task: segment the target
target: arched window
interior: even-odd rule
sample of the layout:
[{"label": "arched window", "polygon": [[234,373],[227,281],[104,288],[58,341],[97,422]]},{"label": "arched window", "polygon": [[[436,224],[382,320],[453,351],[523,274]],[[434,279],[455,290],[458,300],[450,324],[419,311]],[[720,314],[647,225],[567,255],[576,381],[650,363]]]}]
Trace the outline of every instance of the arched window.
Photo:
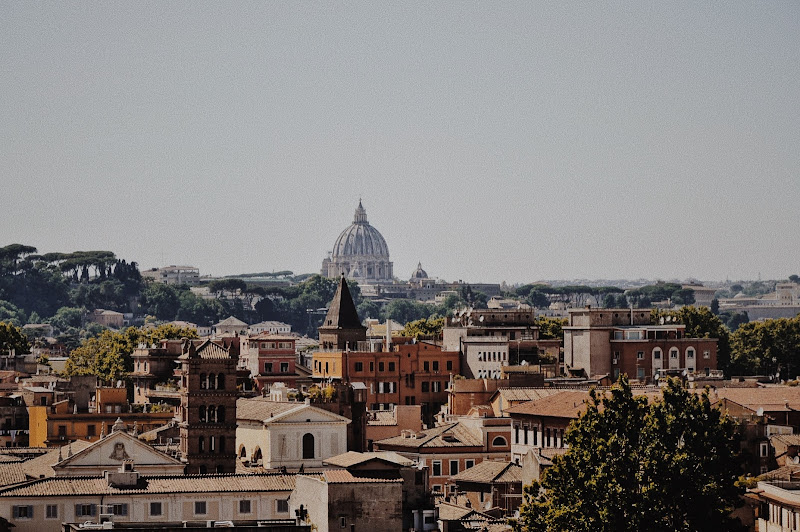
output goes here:
[{"label": "arched window", "polygon": [[246,458],[247,456],[246,448],[243,446],[242,446],[239,453],[240,458]]},{"label": "arched window", "polygon": [[670,351],[670,358],[675,359],[677,359],[679,354],[679,350],[676,348],[672,348]]},{"label": "arched window", "polygon": [[504,447],[508,445],[506,440],[503,436],[498,436],[494,438],[492,442],[492,446],[499,447]]},{"label": "arched window", "polygon": [[653,349],[653,358],[657,360],[660,359],[661,359],[661,353],[662,353],[661,349],[656,347],[656,348]]},{"label": "arched window", "polygon": [[200,376],[200,389],[206,389],[207,387],[207,377],[205,373],[201,373]]},{"label": "arched window", "polygon": [[219,439],[219,445],[218,445],[220,454],[225,452],[225,436],[220,436]]},{"label": "arched window", "polygon": [[252,462],[256,463],[260,462],[263,458],[263,456],[261,451],[259,447],[256,447],[255,451],[254,452]]},{"label": "arched window", "polygon": [[694,348],[690,347],[686,349],[686,358],[689,359],[694,359],[695,355],[695,351]]},{"label": "arched window", "polygon": [[215,377],[213,373],[207,376],[207,388],[210,390],[215,389]]},{"label": "arched window", "polygon": [[199,409],[199,418],[201,422],[207,422],[207,417],[206,419],[207,414],[205,405],[200,405],[198,411]]},{"label": "arched window", "polygon": [[217,422],[220,423],[224,423],[225,421],[225,407],[221,405],[217,407]]},{"label": "arched window", "polygon": [[214,436],[210,436],[209,439],[209,451],[213,453],[214,452],[216,451],[216,437]]},{"label": "arched window", "polygon": [[211,406],[208,406],[207,414],[208,422],[212,423],[216,423],[217,421],[216,408],[214,405],[209,405]]},{"label": "arched window", "polygon": [[203,436],[200,436],[198,439],[198,449],[201,453],[202,452],[205,450],[205,440]]},{"label": "arched window", "polygon": [[302,442],[302,459],[313,459],[315,454],[314,443],[314,437],[311,433],[307,433],[303,435]]},{"label": "arched window", "polygon": [[225,376],[223,373],[219,373],[217,377],[217,389],[224,390],[225,388]]}]

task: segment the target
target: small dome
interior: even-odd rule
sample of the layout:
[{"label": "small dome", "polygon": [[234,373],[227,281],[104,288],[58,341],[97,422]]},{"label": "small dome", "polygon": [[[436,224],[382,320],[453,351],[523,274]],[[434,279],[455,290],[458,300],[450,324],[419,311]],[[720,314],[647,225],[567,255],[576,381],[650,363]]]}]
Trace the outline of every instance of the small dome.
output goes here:
[{"label": "small dome", "polygon": [[387,244],[380,232],[369,224],[365,210],[360,201],[356,210],[353,223],[340,234],[333,247],[332,258],[344,258],[356,256],[369,256],[388,259],[389,253]]},{"label": "small dome", "polygon": [[413,272],[411,278],[412,280],[417,279],[428,279],[428,274],[423,270],[421,266],[421,262],[419,263],[418,264],[417,269]]}]

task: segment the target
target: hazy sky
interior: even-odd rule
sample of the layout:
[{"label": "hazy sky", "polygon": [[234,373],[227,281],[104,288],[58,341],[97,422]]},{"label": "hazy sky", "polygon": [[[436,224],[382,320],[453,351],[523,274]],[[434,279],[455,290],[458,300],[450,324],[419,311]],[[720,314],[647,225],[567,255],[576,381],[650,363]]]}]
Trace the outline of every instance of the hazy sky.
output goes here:
[{"label": "hazy sky", "polygon": [[0,11],[0,245],[18,242],[36,246],[40,252],[107,249],[144,267],[191,263],[207,275],[279,270],[316,273],[339,233],[350,223],[360,196],[372,224],[386,237],[397,277],[408,278],[419,260],[432,277],[488,282],[586,278],[781,278],[800,271],[800,7],[798,2],[409,2],[2,2]]}]

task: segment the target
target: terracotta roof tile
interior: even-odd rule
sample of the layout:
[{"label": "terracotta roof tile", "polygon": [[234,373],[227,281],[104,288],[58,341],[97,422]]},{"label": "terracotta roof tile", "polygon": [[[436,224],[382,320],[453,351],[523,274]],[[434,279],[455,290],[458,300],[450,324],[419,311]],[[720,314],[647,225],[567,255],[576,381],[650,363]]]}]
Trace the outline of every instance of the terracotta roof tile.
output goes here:
[{"label": "terracotta roof tile", "polygon": [[377,444],[412,448],[463,447],[483,447],[483,441],[481,437],[475,434],[463,424],[457,422],[448,424],[418,432],[415,437],[409,437],[397,436],[378,441]]},{"label": "terracotta roof tile", "polygon": [[411,466],[414,462],[394,452],[387,451],[379,452],[366,452],[362,453],[352,451],[323,460],[323,464],[346,468],[376,459],[390,462],[402,466]]},{"label": "terracotta roof tile", "polygon": [[499,482],[522,482],[522,467],[514,463],[510,462],[489,461],[487,460],[480,463],[453,476],[451,480],[470,482],[486,483]]},{"label": "terracotta roof tile", "polygon": [[9,463],[4,463],[0,464],[0,486],[5,486],[24,482],[28,479],[23,469],[21,462],[11,462]]},{"label": "terracotta roof tile", "polygon": [[231,474],[227,475],[198,475],[178,477],[140,477],[140,483],[135,487],[129,488],[109,486],[105,477],[57,477],[35,480],[22,486],[8,488],[0,491],[0,497],[27,497],[46,496],[50,497],[80,495],[147,494],[190,493],[247,492],[282,491],[293,491],[295,483],[295,475],[269,474]]},{"label": "terracotta roof tile", "polygon": [[324,472],[323,475],[325,481],[330,484],[370,483],[401,483],[404,481],[400,478],[378,478],[354,476],[350,471],[343,469],[339,470],[329,470]]},{"label": "terracotta roof tile", "polygon": [[260,398],[246,399],[237,399],[237,408],[236,417],[240,420],[263,421],[275,416],[304,406],[304,403],[290,402],[276,402]]}]

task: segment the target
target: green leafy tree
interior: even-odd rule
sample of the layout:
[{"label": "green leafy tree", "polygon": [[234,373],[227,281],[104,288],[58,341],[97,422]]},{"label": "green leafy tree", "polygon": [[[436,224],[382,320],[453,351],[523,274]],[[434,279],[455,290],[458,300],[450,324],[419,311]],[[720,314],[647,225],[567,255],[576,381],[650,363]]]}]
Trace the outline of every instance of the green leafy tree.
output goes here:
[{"label": "green leafy tree", "polygon": [[539,339],[563,339],[563,326],[568,325],[568,318],[562,318],[542,316],[538,316],[536,319],[536,325],[539,329]]},{"label": "green leafy tree", "polygon": [[431,307],[425,304],[406,299],[394,299],[386,306],[386,318],[391,319],[396,322],[405,324],[410,322],[428,317],[431,311]]},{"label": "green leafy tree", "polygon": [[0,320],[6,321],[18,325],[24,324],[27,320],[24,311],[9,301],[0,300]]},{"label": "green leafy tree", "polygon": [[84,311],[80,308],[72,307],[60,307],[53,317],[48,320],[51,325],[60,331],[63,332],[70,328],[80,328],[82,324]]},{"label": "green leafy tree", "polygon": [[731,336],[732,364],[733,369],[739,374],[765,374],[772,375],[780,372],[782,378],[793,378],[800,369],[800,316],[790,319],[784,318],[767,320],[742,324]]},{"label": "green leafy tree", "polygon": [[711,406],[707,393],[697,395],[684,390],[676,380],[671,380],[663,390],[663,399],[648,406],[645,397],[634,397],[627,379],[622,378],[606,397],[600,398],[594,390],[586,410],[564,436],[569,447],[565,455],[555,457],[552,467],[545,472],[541,482],[525,487],[519,518],[513,524],[515,531],[585,531],[632,532],[715,531],[738,530],[740,526],[729,518],[729,514],[738,500],[736,451],[738,443],[734,437],[734,423]]},{"label": "green leafy tree", "polygon": [[407,323],[401,333],[402,336],[413,337],[419,339],[425,337],[439,337],[442,333],[445,322],[445,317],[439,317],[437,318],[424,318]]},{"label": "green leafy tree", "polygon": [[30,353],[30,344],[22,329],[9,322],[0,321],[0,352],[5,354],[13,351],[18,355]]},{"label": "green leafy tree", "polygon": [[144,328],[130,327],[119,332],[105,330],[98,336],[86,339],[75,349],[70,354],[66,364],[65,371],[67,375],[94,375],[108,383],[121,379],[125,379],[132,370],[132,353],[139,344],[149,345],[158,343],[163,339],[190,338],[197,338],[196,329],[182,328],[167,324],[158,327]]}]

